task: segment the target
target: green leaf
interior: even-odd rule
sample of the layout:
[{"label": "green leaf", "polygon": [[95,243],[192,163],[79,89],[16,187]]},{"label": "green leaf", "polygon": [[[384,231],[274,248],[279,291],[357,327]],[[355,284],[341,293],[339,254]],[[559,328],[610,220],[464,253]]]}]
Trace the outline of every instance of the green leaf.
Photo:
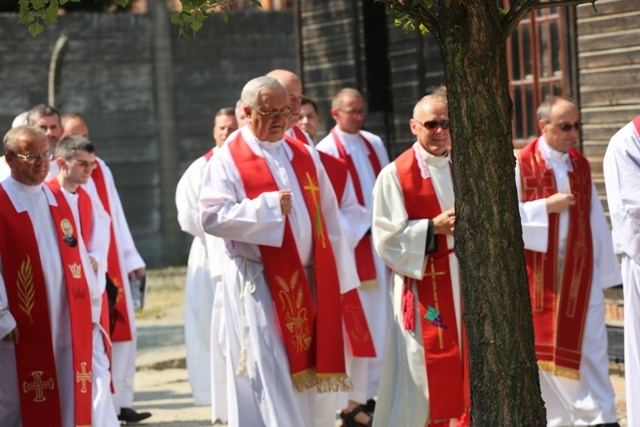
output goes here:
[{"label": "green leaf", "polygon": [[425,25],[421,23],[419,26],[419,29],[422,36],[423,34],[423,36],[429,33],[430,32],[428,28]]},{"label": "green leaf", "polygon": [[53,24],[57,22],[58,9],[59,9],[57,0],[51,0],[48,6],[44,9],[43,13],[43,17],[45,25],[49,25]]},{"label": "green leaf", "polygon": [[129,0],[114,0],[117,5],[124,8],[125,7],[126,7],[129,2]]},{"label": "green leaf", "polygon": [[39,34],[44,30],[44,26],[37,22],[36,23],[29,25],[29,30],[32,36],[35,37]]}]

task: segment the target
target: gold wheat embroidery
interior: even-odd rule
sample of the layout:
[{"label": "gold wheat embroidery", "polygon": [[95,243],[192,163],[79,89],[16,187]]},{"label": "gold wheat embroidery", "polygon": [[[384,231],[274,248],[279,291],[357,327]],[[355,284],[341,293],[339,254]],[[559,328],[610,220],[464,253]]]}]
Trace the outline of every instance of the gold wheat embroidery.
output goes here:
[{"label": "gold wheat embroidery", "polygon": [[308,349],[312,341],[312,337],[308,325],[308,316],[307,309],[303,307],[304,293],[301,286],[296,290],[298,283],[299,271],[295,271],[292,276],[289,285],[281,276],[276,276],[276,279],[281,288],[279,294],[285,313],[285,325],[288,330],[294,334],[293,341],[297,353]]},{"label": "gold wheat embroidery", "polygon": [[34,299],[35,293],[31,263],[29,255],[27,258],[22,263],[18,272],[18,277],[16,282],[17,286],[18,296],[20,300],[19,308],[28,315],[33,324],[33,320],[31,313],[35,303]]}]

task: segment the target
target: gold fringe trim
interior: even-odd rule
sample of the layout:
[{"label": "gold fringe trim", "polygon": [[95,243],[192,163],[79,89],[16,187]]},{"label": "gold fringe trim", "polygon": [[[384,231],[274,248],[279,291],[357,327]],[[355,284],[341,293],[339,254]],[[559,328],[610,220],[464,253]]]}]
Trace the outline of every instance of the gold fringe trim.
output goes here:
[{"label": "gold fringe trim", "polygon": [[378,284],[376,279],[371,279],[373,280],[362,281],[359,289],[363,291],[367,291],[374,290],[378,288]]},{"label": "gold fringe trim", "polygon": [[352,388],[352,384],[350,378],[346,374],[342,373],[336,373],[330,374],[316,374],[317,384],[317,391],[320,393],[327,393],[343,391],[350,391]]},{"label": "gold fringe trim", "polygon": [[302,392],[308,389],[317,388],[318,393],[323,393],[343,391],[350,391],[352,388],[352,384],[350,378],[344,373],[336,373],[316,374],[315,369],[311,368],[292,375],[292,379],[294,386],[298,392]]},{"label": "gold fringe trim", "polygon": [[549,361],[538,361],[538,366],[540,370],[548,372],[556,376],[562,377],[578,381],[580,378],[580,374],[578,370],[556,365],[555,362]]},{"label": "gold fringe trim", "polygon": [[295,387],[298,392],[302,392],[305,390],[312,388],[316,386],[316,377],[314,367],[306,370],[296,373],[292,375],[292,380]]}]

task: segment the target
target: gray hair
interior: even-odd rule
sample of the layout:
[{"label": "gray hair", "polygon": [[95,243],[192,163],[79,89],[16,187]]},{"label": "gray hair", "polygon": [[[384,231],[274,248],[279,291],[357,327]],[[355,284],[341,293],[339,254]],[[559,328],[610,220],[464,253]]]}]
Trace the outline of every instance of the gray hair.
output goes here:
[{"label": "gray hair", "polygon": [[343,88],[335,95],[332,101],[332,109],[338,109],[342,107],[342,99],[346,97],[352,97],[359,98],[364,101],[364,97],[362,95],[357,89],[351,88]]},{"label": "gray hair", "polygon": [[260,94],[262,91],[269,90],[282,91],[288,98],[288,93],[285,86],[277,79],[270,77],[262,76],[250,80],[243,88],[241,96],[241,100],[246,106],[256,108],[258,103]]},{"label": "gray hair", "polygon": [[52,106],[44,104],[39,104],[29,109],[27,117],[27,125],[34,125],[37,120],[41,117],[56,115],[60,124],[61,122],[61,116],[58,110]]},{"label": "gray hair", "polygon": [[39,135],[46,136],[44,132],[41,128],[36,127],[27,125],[21,125],[11,129],[4,135],[3,142],[3,151],[5,155],[9,152],[15,152],[18,147],[19,143],[27,138],[32,136]]},{"label": "gray hair", "polygon": [[539,106],[537,110],[537,119],[542,121],[549,122],[550,118],[550,114],[555,104],[561,101],[565,101],[574,104],[578,108],[577,103],[573,100],[569,98],[560,96],[548,96]]},{"label": "gray hair", "polygon": [[89,153],[95,153],[95,146],[86,138],[82,136],[73,134],[66,136],[59,141],[56,147],[55,153],[56,157],[60,157],[66,160],[70,160],[74,158],[78,151],[85,151]]}]

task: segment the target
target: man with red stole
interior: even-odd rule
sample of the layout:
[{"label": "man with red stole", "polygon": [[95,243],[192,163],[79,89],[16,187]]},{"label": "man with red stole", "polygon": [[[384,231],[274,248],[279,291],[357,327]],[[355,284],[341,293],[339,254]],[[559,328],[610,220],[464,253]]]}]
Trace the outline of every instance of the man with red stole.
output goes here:
[{"label": "man with red stole", "polygon": [[[368,361],[376,356],[372,334],[369,328],[358,290],[354,289],[341,296],[341,301],[347,342],[345,357],[347,373],[351,379],[352,387],[347,393],[339,393],[337,397],[337,408],[341,410],[341,417],[345,423],[361,422],[366,425],[370,420],[370,415],[366,413],[366,403],[369,397],[368,384]],[[326,171],[335,193],[339,207],[342,232],[350,250],[354,251],[360,241],[370,228],[369,214],[366,208],[359,204],[346,161],[323,152],[319,150],[318,155]],[[302,95],[302,82],[296,74],[286,70],[277,69],[268,73],[267,76],[277,78],[285,87],[289,95],[289,106],[292,111],[287,124],[285,134],[313,147],[313,139],[298,126]]]},{"label": "man with red stole", "polygon": [[470,406],[468,379],[468,359],[464,327],[461,319],[462,305],[459,266],[455,253],[453,235],[455,220],[448,109],[446,98],[441,95],[430,95],[421,99],[414,108],[410,128],[418,141],[380,172],[373,191],[372,234],[376,250],[392,270],[391,289],[393,320],[385,349],[380,387],[373,422],[373,426],[430,427],[468,426]]},{"label": "man with red stole", "polygon": [[[360,205],[367,209],[371,216],[372,198],[372,190],[376,179],[381,169],[389,163],[388,154],[380,137],[363,129],[366,115],[364,99],[358,90],[350,88],[344,88],[335,95],[332,103],[331,114],[336,124],[329,134],[317,144],[317,150],[345,160]],[[374,342],[376,357],[366,359],[367,369],[363,372],[366,377],[362,379],[367,385],[367,406],[353,408],[353,400],[358,398],[351,395],[349,408],[356,417],[355,411],[371,413],[374,407],[373,397],[377,395],[386,335],[389,325],[389,311],[388,290],[389,271],[380,257],[376,254],[371,241],[370,233],[366,233],[360,240],[355,249],[356,264],[361,285],[358,290]]]},{"label": "man with red stole", "polygon": [[100,326],[96,325],[93,332],[93,427],[108,427],[119,426],[119,422],[112,402],[110,364],[109,318],[106,291],[106,272],[110,219],[99,200],[93,200],[82,185],[87,183],[96,164],[95,148],[87,138],[77,135],[67,135],[57,143],[55,157],[59,172],[57,176],[45,183],[54,194],[64,196],[75,217],[76,229],[88,252],[102,297],[102,309]]},{"label": "man with red stole", "polygon": [[227,326],[227,377],[229,382],[228,413],[230,426],[325,426],[335,424],[335,412],[317,404],[318,393],[330,393],[349,388],[349,380],[345,373],[341,309],[336,301],[357,283],[357,276],[340,229],[338,208],[330,182],[316,152],[299,141],[283,136],[290,111],[287,89],[275,78],[258,76],[243,87],[242,96],[247,124],[221,148],[206,166],[200,198],[201,221],[205,232],[223,238],[229,258],[224,267],[221,284],[224,288],[225,319]]},{"label": "man with red stole", "polygon": [[12,175],[0,183],[0,370],[2,377],[0,384],[0,423],[3,427],[30,426],[78,427],[92,425],[92,331],[100,316],[101,300],[97,283],[87,251],[81,238],[71,209],[64,198],[51,192],[43,183],[53,156],[45,132],[30,126],[19,126],[6,133],[3,142],[5,156]]},{"label": "man with red stole", "polygon": [[540,371],[541,389],[547,412],[548,426],[587,425],[616,426],[615,395],[608,376],[607,335],[605,325],[603,288],[621,284],[621,277],[608,226],[591,175],[588,160],[574,148],[579,138],[580,116],[578,106],[570,99],[559,97],[549,97],[537,109],[538,126],[541,136],[522,148],[517,157],[516,180],[518,188],[535,336],[535,349]]},{"label": "man with red stole", "polygon": [[[112,349],[111,356],[111,372],[114,389],[113,402],[119,420],[128,423],[139,422],[151,416],[150,412],[138,412],[133,409],[135,364],[137,336],[130,280],[144,276],[145,264],[136,248],[129,228],[111,170],[102,158],[96,157],[97,166],[93,169],[91,179],[83,186],[91,196],[94,203],[101,203],[111,219],[107,277],[119,289],[113,311],[114,326],[111,332]],[[79,115],[70,113],[62,116],[63,135],[80,135],[88,138],[89,130],[85,122]]]}]

